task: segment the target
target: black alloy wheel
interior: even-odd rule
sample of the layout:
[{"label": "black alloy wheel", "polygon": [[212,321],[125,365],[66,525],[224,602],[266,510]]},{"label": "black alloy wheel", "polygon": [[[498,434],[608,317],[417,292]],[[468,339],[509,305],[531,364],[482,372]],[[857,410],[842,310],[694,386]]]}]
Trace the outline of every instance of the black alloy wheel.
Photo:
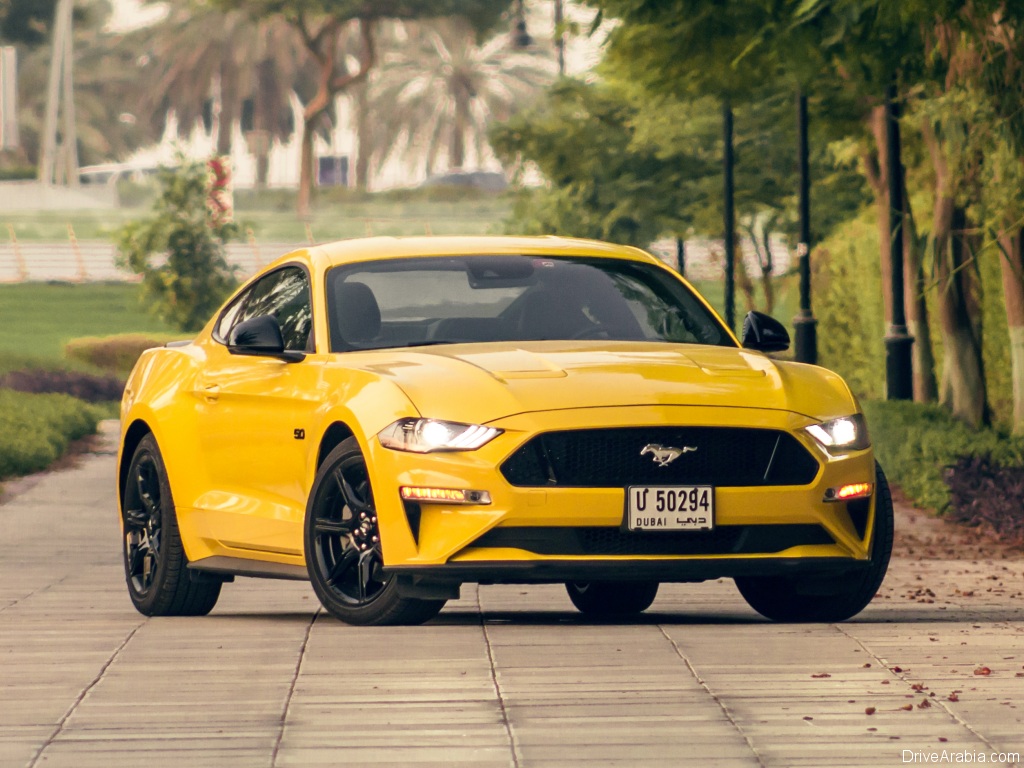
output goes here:
[{"label": "black alloy wheel", "polygon": [[126,576],[133,592],[141,597],[148,595],[153,587],[161,556],[162,522],[162,498],[158,473],[154,457],[151,453],[144,451],[132,465],[126,489],[124,517],[125,539]]},{"label": "black alloy wheel", "polygon": [[789,576],[737,577],[735,582],[740,593],[751,607],[765,617],[777,622],[841,622],[856,616],[871,602],[883,581],[889,565],[894,539],[894,515],[891,494],[884,473],[876,461],[876,476],[874,528],[870,560],[866,568],[856,574],[843,576],[807,574],[799,577]]},{"label": "black alloy wheel", "polygon": [[218,600],[222,584],[216,579],[193,578],[188,569],[188,562],[179,533],[175,508],[163,459],[153,435],[149,434],[142,439],[133,453],[122,491],[123,562],[129,595],[138,612],[148,616],[196,616],[208,614]]},{"label": "black alloy wheel", "polygon": [[378,522],[368,470],[357,442],[351,437],[333,450],[320,467],[308,502],[305,529],[305,547],[307,567],[314,590],[325,609],[341,621],[356,625],[390,625],[423,623],[439,613],[445,601],[401,597],[398,592],[397,580],[385,575]]}]

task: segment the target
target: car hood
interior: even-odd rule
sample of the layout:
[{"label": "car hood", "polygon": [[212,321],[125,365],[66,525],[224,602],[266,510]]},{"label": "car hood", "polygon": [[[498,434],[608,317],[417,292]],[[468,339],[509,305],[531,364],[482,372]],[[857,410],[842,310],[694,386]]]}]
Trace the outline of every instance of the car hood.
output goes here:
[{"label": "car hood", "polygon": [[420,413],[428,417],[480,424],[521,413],[567,409],[640,405],[687,405],[741,407],[790,411],[821,420],[854,412],[857,404],[838,375],[819,367],[773,360],[760,353],[730,347],[638,342],[579,341],[575,342],[523,342],[515,346],[488,344],[457,344],[407,350],[359,353],[358,367],[390,379],[405,392]]}]

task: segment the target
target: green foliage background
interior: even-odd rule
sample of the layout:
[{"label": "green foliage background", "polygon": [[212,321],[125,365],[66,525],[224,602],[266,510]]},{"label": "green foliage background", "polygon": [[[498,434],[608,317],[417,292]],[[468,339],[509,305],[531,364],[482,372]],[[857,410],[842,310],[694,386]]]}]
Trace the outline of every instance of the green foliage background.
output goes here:
[{"label": "green foliage background", "polygon": [[212,216],[207,203],[209,173],[204,163],[188,162],[182,156],[177,169],[163,168],[158,175],[162,191],[153,206],[151,218],[127,223],[120,231],[117,242],[120,263],[136,273],[142,275],[144,296],[158,316],[170,325],[182,331],[200,330],[238,282],[226,260],[223,244],[238,234],[238,226],[228,221],[218,221]]},{"label": "green foliage background", "polygon": [[104,408],[89,405],[67,395],[55,394],[28,394],[0,389],[0,479],[42,470],[63,454],[70,442],[95,432],[98,421],[108,416]]}]

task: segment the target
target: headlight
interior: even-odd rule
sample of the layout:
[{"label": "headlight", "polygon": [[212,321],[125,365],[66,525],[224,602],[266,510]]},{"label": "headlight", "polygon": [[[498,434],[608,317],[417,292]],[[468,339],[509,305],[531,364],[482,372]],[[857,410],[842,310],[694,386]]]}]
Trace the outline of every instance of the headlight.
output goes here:
[{"label": "headlight", "polygon": [[870,445],[870,441],[865,420],[862,414],[856,414],[851,416],[836,419],[807,427],[806,431],[833,456],[851,451],[867,449]]},{"label": "headlight", "polygon": [[396,450],[421,453],[448,451],[468,451],[478,449],[500,434],[502,430],[484,426],[429,419],[406,418],[395,422],[377,434],[381,444],[388,448]]}]

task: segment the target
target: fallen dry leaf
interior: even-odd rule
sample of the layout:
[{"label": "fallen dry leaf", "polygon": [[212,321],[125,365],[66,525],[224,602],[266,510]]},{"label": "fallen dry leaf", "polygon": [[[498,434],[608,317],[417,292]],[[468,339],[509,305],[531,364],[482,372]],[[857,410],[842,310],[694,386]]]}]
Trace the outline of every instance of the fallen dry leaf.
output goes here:
[{"label": "fallen dry leaf", "polygon": [[912,711],[913,709],[913,704],[905,704],[907,705],[903,705],[900,709],[907,711]]},{"label": "fallen dry leaf", "polygon": [[872,706],[865,708],[865,714],[868,715],[872,715],[876,712],[876,708]]},{"label": "fallen dry leaf", "polygon": [[927,699],[924,699],[917,705],[919,709],[929,708],[932,706],[929,700]]},{"label": "fallen dry leaf", "polygon": [[820,679],[821,678],[830,678],[832,674],[826,673],[820,673],[816,674],[812,674],[811,677]]},{"label": "fallen dry leaf", "polygon": [[948,695],[947,699],[952,702],[956,702],[959,701],[958,693],[954,692]]},{"label": "fallen dry leaf", "polygon": [[974,675],[981,676],[988,676],[992,674],[992,670],[986,666],[975,668]]}]

